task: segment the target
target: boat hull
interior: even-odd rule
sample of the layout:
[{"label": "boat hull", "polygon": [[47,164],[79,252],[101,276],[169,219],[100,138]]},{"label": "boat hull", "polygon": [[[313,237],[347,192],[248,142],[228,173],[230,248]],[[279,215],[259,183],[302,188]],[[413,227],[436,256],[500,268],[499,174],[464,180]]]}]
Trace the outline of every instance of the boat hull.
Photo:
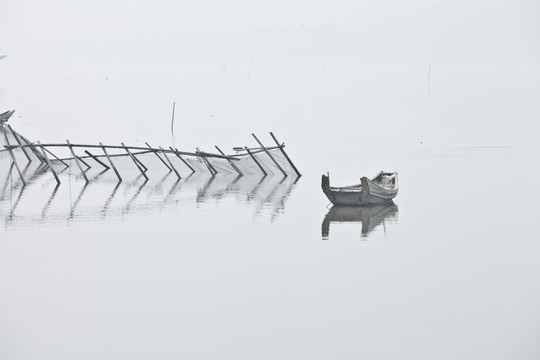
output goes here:
[{"label": "boat hull", "polygon": [[[384,204],[389,202],[396,197],[398,192],[397,179],[392,186],[384,186],[376,182],[375,179],[382,174],[382,172],[372,179],[365,177],[361,177],[361,184],[347,187],[330,187],[329,175],[322,175],[321,187],[323,191],[332,204],[340,206],[364,206]],[[397,174],[394,173],[396,178]]]}]

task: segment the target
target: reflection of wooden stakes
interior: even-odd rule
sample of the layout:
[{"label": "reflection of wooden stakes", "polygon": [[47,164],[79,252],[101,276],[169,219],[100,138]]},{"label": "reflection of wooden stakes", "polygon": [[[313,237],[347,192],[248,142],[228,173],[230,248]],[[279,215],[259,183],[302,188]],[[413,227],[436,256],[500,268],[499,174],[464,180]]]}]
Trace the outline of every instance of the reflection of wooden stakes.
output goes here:
[{"label": "reflection of wooden stakes", "polygon": [[106,149],[100,141],[100,145],[111,166],[112,167],[120,182],[122,181],[122,179],[118,171],[114,165],[111,158],[107,152]]},{"label": "reflection of wooden stakes", "polygon": [[254,161],[258,166],[264,174],[265,176],[268,175],[264,168],[262,166],[259,162],[255,156],[250,150],[248,147],[245,147],[245,149],[250,156],[251,156]]},{"label": "reflection of wooden stakes", "polygon": [[[233,169],[238,172],[239,175],[242,176],[244,175],[240,169],[229,159],[227,159],[227,160]],[[226,156],[220,148],[216,145],[215,147],[222,155]]]},{"label": "reflection of wooden stakes", "polygon": [[296,173],[299,178],[301,175],[301,174],[295,166],[284,150],[284,144],[282,144],[280,145],[278,141],[272,132],[270,132],[271,137],[272,137],[276,144],[279,148],[284,156],[287,160]]},{"label": "reflection of wooden stakes", "polygon": [[179,149],[174,149],[171,147],[169,147],[170,150],[193,172],[191,173],[195,173],[195,169],[181,156],[178,150]]},{"label": "reflection of wooden stakes", "polygon": [[181,176],[180,175],[173,165],[171,161],[167,155],[162,147],[160,145],[160,149],[161,149],[163,154],[165,158],[168,162],[170,166],[177,176],[179,180],[180,178],[181,180]]},{"label": "reflection of wooden stakes", "polygon": [[288,175],[282,168],[279,164],[270,153],[267,149],[259,140],[255,135],[255,134],[252,133],[252,135],[261,147],[270,158],[273,162],[283,174],[286,178]]},{"label": "reflection of wooden stakes", "polygon": [[105,167],[106,170],[109,170],[110,168],[109,166],[104,163],[100,160],[94,155],[87,150],[85,150],[86,155],[87,154],[97,162],[104,167]]},{"label": "reflection of wooden stakes", "polygon": [[66,144],[67,143],[71,153],[78,167],[86,182],[87,183],[89,182],[88,178],[86,175],[85,171],[83,170],[78,158],[75,154],[73,149],[69,141],[70,140],[66,140]]},{"label": "reflection of wooden stakes", "polygon": [[40,142],[38,141],[37,143],[41,150],[44,158],[46,161],[58,184],[60,184],[61,183],[57,174],[53,168],[49,159],[46,153],[46,149],[42,146]]},{"label": "reflection of wooden stakes", "polygon": [[[22,143],[18,135],[12,128],[10,124],[8,124],[8,127],[15,139],[19,145],[22,145]],[[27,149],[23,147],[21,147],[29,163],[33,161],[27,152]]]},{"label": "reflection of wooden stakes", "polygon": [[140,161],[138,161],[135,157],[130,151],[128,147],[122,142],[121,144],[133,161],[145,179],[148,180],[148,176],[145,173],[144,168],[139,165]]},{"label": "reflection of wooden stakes", "polygon": [[[169,172],[173,170],[161,157],[158,153],[157,151],[153,150],[152,151],[164,165],[168,168]],[[145,143],[151,150],[152,148],[146,141]]]},{"label": "reflection of wooden stakes", "polygon": [[11,148],[6,132],[4,130],[4,135],[6,143],[9,147],[8,146],[8,150],[12,159],[13,163],[15,166],[22,182],[25,187],[26,183],[23,176],[23,175],[16,161],[16,159]]}]

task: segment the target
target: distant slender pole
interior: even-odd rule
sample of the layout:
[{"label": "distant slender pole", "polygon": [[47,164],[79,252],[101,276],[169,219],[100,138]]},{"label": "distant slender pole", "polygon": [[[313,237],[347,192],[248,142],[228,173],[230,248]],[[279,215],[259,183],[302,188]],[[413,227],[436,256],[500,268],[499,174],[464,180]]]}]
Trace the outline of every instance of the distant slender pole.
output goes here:
[{"label": "distant slender pole", "polygon": [[100,160],[94,155],[87,150],[85,150],[86,155],[87,154],[97,162],[104,167],[105,167],[106,170],[109,170],[110,168],[109,166],[104,163]]},{"label": "distant slender pole", "polygon": [[252,158],[256,164],[257,164],[260,169],[264,174],[265,176],[268,175],[264,168],[262,166],[256,158],[254,154],[250,151],[248,147],[245,147],[245,149]]},{"label": "distant slender pole", "polygon": [[160,149],[161,149],[163,154],[165,158],[168,162],[170,166],[177,176],[179,180],[180,178],[181,180],[181,176],[180,175],[173,165],[171,161],[165,152],[165,151],[160,145]]},{"label": "distant slender pole", "polygon": [[85,171],[83,171],[82,167],[69,141],[70,140],[66,140],[66,144],[67,143],[71,153],[78,167],[86,182],[87,183],[89,182],[88,178],[86,175]]},{"label": "distant slender pole", "polygon": [[194,168],[180,155],[178,150],[171,147],[169,147],[171,151],[173,151],[178,158],[188,167],[189,167],[193,174],[194,173],[196,172]]},{"label": "distant slender pole", "polygon": [[174,123],[175,107],[175,102],[173,102],[172,116],[171,127],[171,132],[174,138]]},{"label": "distant slender pole", "polygon": [[[227,159],[230,165],[237,171],[240,176],[243,176],[244,174],[242,172],[231,160]],[[225,153],[216,145],[215,147],[221,154],[225,156]]]},{"label": "distant slender pole", "polygon": [[122,182],[122,179],[118,171],[114,165],[111,158],[107,152],[105,147],[101,142],[99,143],[102,149],[110,164],[117,176],[119,180],[119,182]]},{"label": "distant slender pole", "polygon": [[284,145],[282,144],[280,145],[278,141],[272,132],[270,132],[271,137],[272,137],[276,144],[280,149],[282,153],[289,163],[296,173],[298,177],[302,176],[287,154],[284,150]]},{"label": "distant slender pole", "polygon": [[[10,124],[8,124],[8,127],[15,139],[19,145],[22,145],[22,143],[18,135],[12,128]],[[27,152],[27,148],[26,150],[23,146],[21,149],[22,149],[29,163],[33,161]]]},{"label": "distant slender pole", "polygon": [[283,174],[286,178],[288,175],[274,158],[267,149],[259,140],[253,132],[252,135],[262,148],[265,152],[270,158],[273,162]]},{"label": "distant slender pole", "polygon": [[[9,147],[9,152],[12,159],[13,163],[15,166],[22,182],[24,186],[26,186],[26,182],[25,181],[22,173],[18,165],[15,157],[11,148],[12,147]],[[8,146],[11,146],[8,139],[6,132],[4,130],[4,135],[6,143]]]},{"label": "distant slender pole", "polygon": [[[160,160],[169,170],[170,171],[174,170],[161,158],[161,157],[158,153],[157,151],[152,150],[153,152]],[[152,148],[146,141],[145,143],[151,150]]]},{"label": "distant slender pole", "polygon": [[137,160],[131,152],[130,152],[128,147],[122,142],[121,144],[131,158],[134,162],[137,167],[138,168],[145,179],[148,180],[148,176],[146,175],[144,170],[139,164]]},{"label": "distant slender pole", "polygon": [[38,141],[37,143],[41,150],[44,158],[46,161],[58,184],[60,184],[61,183],[57,174],[54,170],[50,161],[46,153],[46,149],[42,146],[40,142]]}]

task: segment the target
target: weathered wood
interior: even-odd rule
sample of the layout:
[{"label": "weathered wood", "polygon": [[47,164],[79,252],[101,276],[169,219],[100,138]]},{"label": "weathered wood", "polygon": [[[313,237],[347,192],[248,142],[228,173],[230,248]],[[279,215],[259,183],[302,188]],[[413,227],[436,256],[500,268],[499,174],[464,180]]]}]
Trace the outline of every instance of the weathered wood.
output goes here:
[{"label": "weathered wood", "polygon": [[283,173],[284,177],[287,177],[288,175],[279,164],[266,148],[264,146],[254,133],[252,133],[252,135],[259,144],[264,151],[270,158],[279,170]]},{"label": "weathered wood", "polygon": [[256,158],[254,154],[253,154],[249,148],[245,147],[245,149],[247,152],[251,157],[260,169],[264,174],[265,176],[268,175],[268,174]]},{"label": "weathered wood", "polygon": [[[8,127],[11,132],[13,135],[15,139],[19,145],[23,145],[22,144],[21,140],[20,140],[18,135],[12,128],[10,124],[8,124]],[[28,153],[27,154],[27,149],[23,148],[21,148],[23,151],[29,163],[33,161],[32,160]]]},{"label": "weathered wood", "polygon": [[130,151],[128,147],[122,142],[122,145],[125,150],[131,158],[145,179],[148,180],[148,176],[146,175],[144,170],[139,163],[135,157]]},{"label": "weathered wood", "polygon": [[276,144],[279,148],[284,156],[287,160],[293,169],[296,173],[298,177],[302,176],[292,161],[284,150],[284,144],[280,144],[272,132],[270,132],[271,137],[272,137]]},{"label": "weathered wood", "polygon": [[88,178],[86,175],[85,171],[83,170],[78,158],[74,152],[74,151],[69,141],[70,140],[66,140],[66,144],[67,143],[71,153],[82,175],[86,182],[87,183],[89,182]]},{"label": "weathered wood", "polygon": [[78,160],[83,163],[86,167],[87,168],[83,171],[87,172],[91,167],[81,156],[77,156]]},{"label": "weathered wood", "polygon": [[[161,157],[158,153],[157,151],[152,151],[158,158],[168,169],[170,171],[172,171],[172,169]],[[148,147],[151,148],[153,148],[146,142],[145,142]],[[161,147],[159,148],[163,150]]]},{"label": "weathered wood", "polygon": [[38,141],[37,143],[41,150],[44,158],[55,178],[58,184],[62,183],[61,182],[57,174],[53,168],[51,163],[46,153],[46,150],[40,142]]},{"label": "weathered wood", "polygon": [[193,172],[191,173],[195,173],[196,172],[194,168],[181,156],[179,151],[176,149],[171,148],[173,147],[169,147],[172,152]]},{"label": "weathered wood", "polygon": [[103,151],[109,162],[109,163],[113,169],[119,180],[119,182],[122,182],[122,179],[118,171],[114,165],[111,158],[107,152],[107,151],[104,145],[100,142],[101,147]]},{"label": "weathered wood", "polygon": [[[23,184],[23,186],[26,186],[26,182],[25,182],[23,174],[20,169],[16,160],[15,156],[10,147],[9,151],[12,161],[16,168],[20,178]],[[4,133],[5,140],[7,145],[10,145],[7,135],[7,134],[4,130],[3,134]]]},{"label": "weathered wood", "polygon": [[167,155],[162,147],[159,147],[163,150],[163,154],[166,159],[168,162],[170,166],[177,176],[179,180],[181,177],[177,170],[176,170],[171,161]]},{"label": "weathered wood", "polygon": [[[237,171],[240,176],[242,176],[244,175],[240,169],[230,160],[228,160],[229,163],[234,170]],[[225,155],[221,149],[216,145],[215,144],[216,149],[223,155]]]},{"label": "weathered wood", "polygon": [[22,147],[20,148],[29,147],[30,149],[42,164],[45,163],[45,160],[43,156],[35,149],[33,144],[25,137],[19,134],[19,135],[23,140],[26,144],[24,145],[19,145]]},{"label": "weathered wood", "polygon": [[204,162],[212,176],[214,176],[218,173],[217,172],[213,166],[210,163],[206,157],[204,152],[200,151],[197,147],[197,155],[198,153],[200,157],[201,156],[202,161]]},{"label": "weathered wood", "polygon": [[86,155],[87,154],[97,162],[104,167],[105,167],[106,170],[109,170],[110,168],[109,166],[104,163],[100,160],[94,155],[87,150],[85,150]]}]

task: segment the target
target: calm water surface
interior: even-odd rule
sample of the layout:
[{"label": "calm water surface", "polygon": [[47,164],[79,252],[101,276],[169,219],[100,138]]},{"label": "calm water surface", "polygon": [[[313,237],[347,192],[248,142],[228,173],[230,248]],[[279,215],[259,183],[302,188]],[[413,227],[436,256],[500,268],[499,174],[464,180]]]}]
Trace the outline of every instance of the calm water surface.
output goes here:
[{"label": "calm water surface", "polygon": [[[184,358],[189,359],[329,359],[537,359],[539,354],[540,310],[538,209],[534,199],[538,148],[527,146],[457,146],[407,141],[390,143],[377,139],[335,139],[321,147],[321,139],[289,139],[287,150],[302,172],[302,178],[219,175],[214,178],[201,174],[179,180],[161,168],[151,169],[148,183],[134,171],[119,185],[112,174],[94,172],[94,179],[87,187],[74,168],[64,171],[58,188],[50,172],[35,177],[26,188],[21,188],[15,171],[0,173],[0,206],[2,225],[0,232],[0,350],[6,359]],[[380,209],[344,211],[330,207],[320,188],[320,174],[330,171],[332,185],[347,185],[381,170],[397,170],[400,178],[400,192],[394,203]]]}]

